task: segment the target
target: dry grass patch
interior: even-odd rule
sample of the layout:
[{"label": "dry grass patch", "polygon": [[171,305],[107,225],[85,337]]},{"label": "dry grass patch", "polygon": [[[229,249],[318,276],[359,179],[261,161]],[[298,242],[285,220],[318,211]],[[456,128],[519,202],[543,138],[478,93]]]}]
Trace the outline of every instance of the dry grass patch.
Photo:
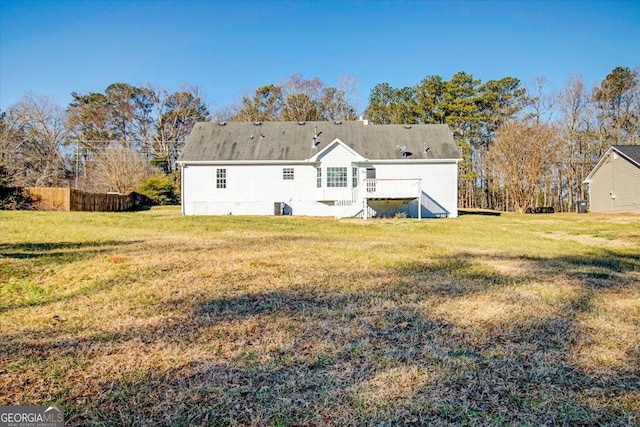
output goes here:
[{"label": "dry grass patch", "polygon": [[593,309],[590,314],[580,319],[580,328],[581,332],[574,347],[572,357],[576,364],[586,371],[599,377],[615,377],[622,374],[632,374],[637,373],[640,357],[639,323],[640,315],[640,295],[637,289],[632,291],[600,292],[592,300]]},{"label": "dry grass patch", "polygon": [[354,395],[354,400],[360,405],[364,406],[366,410],[376,411],[377,409],[410,402],[425,387],[433,385],[442,379],[440,373],[436,374],[417,366],[401,366],[379,371],[369,380],[362,383],[353,391]]},{"label": "dry grass patch", "polygon": [[[175,209],[154,210],[133,214],[97,214],[24,212],[0,213],[0,405],[61,403],[71,425],[630,425],[638,422],[640,315],[640,242],[634,243],[635,224],[612,217],[568,216],[510,216],[428,221],[397,220],[367,221],[297,218],[181,217]],[[568,237],[597,235],[625,241],[625,245],[600,245]],[[566,232],[567,238],[548,238]]]},{"label": "dry grass patch", "polygon": [[555,231],[557,232],[543,234],[543,237],[557,240],[570,241],[574,241],[583,245],[599,247],[622,248],[626,248],[633,247],[633,242],[621,240],[612,235],[604,237],[580,234],[571,234],[561,231]]}]

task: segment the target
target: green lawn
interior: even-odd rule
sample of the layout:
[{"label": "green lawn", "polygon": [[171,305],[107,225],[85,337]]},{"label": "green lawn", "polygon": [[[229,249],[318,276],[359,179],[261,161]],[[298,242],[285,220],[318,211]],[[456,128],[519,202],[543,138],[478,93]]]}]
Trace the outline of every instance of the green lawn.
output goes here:
[{"label": "green lawn", "polygon": [[341,220],[293,217],[182,217],[176,207],[133,213],[0,212],[0,405],[62,404],[69,425],[390,425],[637,425],[640,421],[640,216],[581,214],[474,216],[434,220]]}]

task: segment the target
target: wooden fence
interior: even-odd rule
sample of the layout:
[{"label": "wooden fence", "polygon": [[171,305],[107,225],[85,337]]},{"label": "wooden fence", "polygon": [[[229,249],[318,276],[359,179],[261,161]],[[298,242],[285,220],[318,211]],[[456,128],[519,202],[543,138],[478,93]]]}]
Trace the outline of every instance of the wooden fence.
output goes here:
[{"label": "wooden fence", "polygon": [[35,209],[40,210],[81,211],[91,211],[112,212],[132,210],[140,207],[147,202],[146,197],[136,193],[131,193],[127,195],[114,194],[91,193],[69,188],[56,188],[28,187],[23,190],[34,200]]}]

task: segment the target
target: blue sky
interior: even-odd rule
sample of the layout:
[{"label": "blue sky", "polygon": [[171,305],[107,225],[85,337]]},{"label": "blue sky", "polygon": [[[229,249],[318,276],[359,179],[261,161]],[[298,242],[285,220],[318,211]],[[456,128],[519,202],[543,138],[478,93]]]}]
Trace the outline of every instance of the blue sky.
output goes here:
[{"label": "blue sky", "polygon": [[26,1],[0,0],[0,109],[4,111],[28,92],[54,97],[61,106],[67,106],[72,91],[83,93],[103,91],[110,83],[124,82],[136,85],[152,84],[174,90],[186,82],[202,87],[212,110],[231,104],[263,85],[282,82],[296,72],[307,78],[318,77],[328,85],[336,85],[340,76],[351,75],[360,81],[361,110],[365,108],[371,88],[384,81],[395,87],[414,85],[428,75],[441,75],[445,80],[461,69],[484,81],[513,75],[527,85],[537,76],[544,76],[558,89],[571,73],[580,73],[589,87],[597,84],[617,66],[640,67],[640,1],[257,1],[75,1]]}]

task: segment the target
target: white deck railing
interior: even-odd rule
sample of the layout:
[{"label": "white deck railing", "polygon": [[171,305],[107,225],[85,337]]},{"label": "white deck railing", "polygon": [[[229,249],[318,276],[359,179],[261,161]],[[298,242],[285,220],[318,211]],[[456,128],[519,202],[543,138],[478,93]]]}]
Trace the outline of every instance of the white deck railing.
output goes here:
[{"label": "white deck railing", "polygon": [[409,199],[414,198],[419,199],[421,195],[421,179],[365,179],[355,188],[352,191],[350,199],[335,201],[335,214],[336,218],[354,217],[361,217],[366,218],[372,216],[367,201],[369,199]]},{"label": "white deck railing", "polygon": [[374,198],[387,198],[391,199],[414,198],[420,197],[421,187],[421,179],[417,178],[418,179],[364,179],[361,186],[366,189],[363,195],[364,197],[369,199]]}]

